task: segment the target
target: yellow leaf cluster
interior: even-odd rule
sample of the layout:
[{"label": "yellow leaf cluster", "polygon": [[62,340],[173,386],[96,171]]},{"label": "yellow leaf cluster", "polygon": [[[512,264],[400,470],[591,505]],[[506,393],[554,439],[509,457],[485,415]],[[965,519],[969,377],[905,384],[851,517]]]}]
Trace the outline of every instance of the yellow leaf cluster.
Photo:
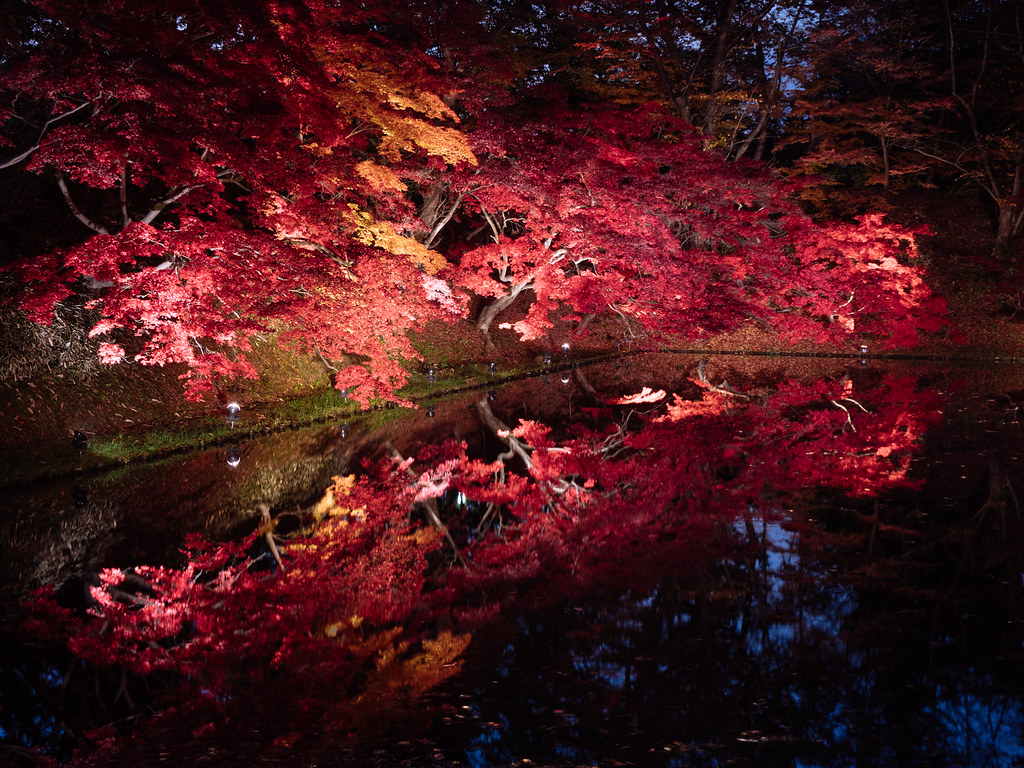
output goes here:
[{"label": "yellow leaf cluster", "polygon": [[363,244],[379,248],[393,254],[407,257],[414,265],[421,266],[429,274],[433,274],[448,265],[446,259],[439,253],[427,248],[417,240],[397,234],[389,223],[376,220],[374,217],[354,204],[349,204],[356,227],[354,238]]},{"label": "yellow leaf cluster", "polygon": [[366,160],[357,164],[355,168],[357,174],[367,182],[374,194],[391,193],[403,194],[407,187],[392,170],[371,160]]},{"label": "yellow leaf cluster", "polygon": [[368,675],[364,691],[357,698],[339,701],[327,722],[340,724],[367,737],[389,726],[388,722],[380,713],[396,715],[407,708],[416,708],[418,701],[438,685],[458,672],[462,665],[461,658],[470,642],[470,634],[456,634],[444,630],[434,639],[423,639],[420,651],[409,656],[410,642],[399,639],[397,628],[364,639],[362,644],[372,651],[376,645],[377,657],[376,669]]},{"label": "yellow leaf cluster", "polygon": [[389,160],[399,161],[402,151],[411,151],[418,147],[430,155],[438,157],[453,165],[464,162],[476,165],[477,160],[464,135],[455,129],[434,125],[424,120],[400,116],[390,119],[383,115],[377,121],[384,135],[379,148],[380,153]]},{"label": "yellow leaf cluster", "polygon": [[313,143],[307,143],[302,145],[302,149],[315,157],[326,157],[332,155],[334,150],[328,146],[323,146],[315,142]]},{"label": "yellow leaf cluster", "polygon": [[392,106],[400,110],[410,109],[425,115],[430,118],[441,119],[448,119],[458,122],[458,117],[437,95],[426,91],[409,93],[397,92],[389,93],[388,98]]},{"label": "yellow leaf cluster", "polygon": [[358,629],[362,624],[365,619],[357,614],[354,614],[345,621],[340,621],[331,623],[325,626],[323,630],[325,636],[331,638],[337,637],[340,632],[347,627],[354,629]]},{"label": "yellow leaf cluster", "polygon": [[453,164],[468,162],[475,165],[477,161],[466,139],[459,131],[430,122],[437,121],[460,122],[457,114],[435,93],[409,77],[409,73],[396,62],[389,61],[387,55],[371,42],[351,36],[330,46],[314,44],[312,50],[328,72],[335,76],[336,86],[328,92],[340,111],[348,119],[374,126],[384,135],[378,152],[388,160],[398,161],[402,153],[419,149]]},{"label": "yellow leaf cluster", "polygon": [[332,478],[333,484],[331,494],[335,497],[339,495],[343,497],[349,496],[356,484],[356,477],[354,474],[345,476],[336,476]]}]

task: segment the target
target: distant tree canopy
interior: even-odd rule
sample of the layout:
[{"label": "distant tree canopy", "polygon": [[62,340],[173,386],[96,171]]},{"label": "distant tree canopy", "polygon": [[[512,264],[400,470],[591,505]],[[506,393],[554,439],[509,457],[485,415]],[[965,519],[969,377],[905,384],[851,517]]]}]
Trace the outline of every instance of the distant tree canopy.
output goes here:
[{"label": "distant tree canopy", "polygon": [[[856,170],[867,184],[928,183],[955,177],[974,181],[993,199],[1003,244],[1021,227],[1024,131],[1019,119],[1020,11],[1011,3],[920,4],[779,2],[615,2],[281,3],[113,2],[94,8],[59,0],[6,2],[0,36],[0,176],[8,222],[40,231],[8,256],[8,268],[25,285],[24,308],[44,323],[58,301],[89,301],[101,314],[93,332],[105,362],[184,363],[189,394],[200,398],[219,378],[257,375],[244,353],[261,333],[340,362],[336,385],[362,402],[395,398],[407,375],[402,362],[418,357],[405,334],[433,319],[466,317],[472,296],[484,299],[473,320],[485,335],[517,295],[529,293],[534,303],[515,329],[524,340],[543,337],[557,308],[582,318],[602,312],[622,320],[624,333],[691,338],[732,328],[754,317],[789,338],[913,341],[917,330],[935,330],[943,313],[913,266],[914,234],[870,217],[836,226],[814,224],[790,200],[792,187],[753,163],[779,152],[814,171]],[[21,188],[43,197],[46,217],[19,215]]]},{"label": "distant tree canopy", "polygon": [[1024,35],[1024,12],[1014,0],[944,0],[940,2],[801,0],[651,0],[651,2],[501,2],[494,15],[493,31],[515,55],[517,71],[524,81],[556,81],[583,100],[609,99],[626,104],[655,98],[701,130],[703,142],[734,159],[776,157],[778,162],[889,189],[900,184],[969,183],[985,193],[996,212],[998,244],[1005,245],[1020,232],[1024,218]]}]

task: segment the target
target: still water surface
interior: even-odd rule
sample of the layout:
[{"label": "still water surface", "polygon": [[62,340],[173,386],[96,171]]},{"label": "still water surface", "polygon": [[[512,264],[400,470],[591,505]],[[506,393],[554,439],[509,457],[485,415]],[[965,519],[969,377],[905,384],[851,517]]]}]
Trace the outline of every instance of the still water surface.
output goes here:
[{"label": "still water surface", "polygon": [[[644,561],[617,564],[614,583],[527,591],[494,621],[475,628],[460,673],[430,691],[410,713],[392,718],[383,710],[374,736],[357,747],[377,761],[441,760],[475,767],[517,765],[803,766],[930,765],[1010,766],[1024,764],[1024,532],[1018,500],[1024,491],[1024,372],[1008,367],[888,361],[732,359],[709,362],[709,380],[758,397],[787,380],[852,379],[860,389],[887,376],[913,377],[915,391],[933,412],[915,441],[906,484],[859,496],[814,486],[741,507],[671,568],[651,572]],[[595,403],[650,387],[680,392],[696,374],[696,359],[652,355],[583,368],[563,383],[561,373],[449,399],[382,426],[328,424],[104,475],[6,491],[3,584],[7,601],[44,582],[73,597],[99,567],[173,561],[185,531],[225,537],[247,530],[258,502],[282,515],[315,501],[332,476],[356,471],[362,460],[382,456],[388,443],[407,456],[428,441],[455,436],[484,456],[505,448],[480,419],[481,398],[508,425],[528,417],[552,426],[573,424]],[[8,626],[0,672],[0,728],[5,744],[34,747],[64,758],[88,719],[61,691],[68,657],[18,638]]]}]

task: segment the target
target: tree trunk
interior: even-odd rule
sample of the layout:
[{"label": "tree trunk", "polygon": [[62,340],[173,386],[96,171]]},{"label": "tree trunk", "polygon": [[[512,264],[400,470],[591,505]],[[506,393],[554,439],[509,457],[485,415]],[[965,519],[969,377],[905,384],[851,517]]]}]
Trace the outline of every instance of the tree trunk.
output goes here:
[{"label": "tree trunk", "polygon": [[[776,52],[775,69],[759,121],[751,131],[736,153],[734,160],[738,160],[744,156],[754,142],[758,141],[755,148],[755,160],[759,161],[763,154],[767,131],[767,126],[779,99],[783,64],[784,40],[779,40]],[[758,46],[758,52],[761,62],[762,71],[767,72],[767,67],[763,47]]]},{"label": "tree trunk", "polygon": [[1019,231],[1024,217],[1024,208],[1017,206],[1007,205],[999,207],[998,214],[998,224],[995,245],[995,251],[1000,253],[1006,251]]},{"label": "tree trunk", "polygon": [[531,287],[532,278],[516,285],[507,294],[498,298],[484,309],[477,323],[477,328],[484,333],[488,348],[493,350],[494,346],[489,334],[490,327],[495,318],[505,309],[510,306],[524,289]]},{"label": "tree trunk", "polygon": [[883,137],[881,140],[881,144],[884,176],[883,185],[884,192],[888,194],[890,190],[890,178],[891,172],[890,167],[889,144],[887,138]]},{"label": "tree trunk", "polygon": [[727,0],[720,16],[714,50],[710,68],[707,111],[705,115],[703,130],[708,142],[713,142],[718,121],[719,111],[716,97],[725,82],[725,71],[729,37],[732,27],[733,18],[738,4],[738,0]]}]

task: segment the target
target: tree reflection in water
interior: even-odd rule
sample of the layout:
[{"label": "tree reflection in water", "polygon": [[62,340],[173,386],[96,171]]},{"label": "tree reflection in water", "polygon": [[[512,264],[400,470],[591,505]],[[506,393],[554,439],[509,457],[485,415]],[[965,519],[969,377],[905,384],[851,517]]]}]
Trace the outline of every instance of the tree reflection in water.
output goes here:
[{"label": "tree reflection in water", "polygon": [[[979,549],[952,591],[954,571],[963,554],[955,545],[970,538],[969,529],[926,523],[885,537],[894,554],[870,555],[863,549],[871,530],[837,530],[815,519],[793,526],[796,509],[782,522],[760,517],[753,540],[746,524],[733,527],[732,551],[722,558],[690,562],[684,573],[666,577],[653,589],[601,603],[572,601],[509,624],[478,643],[462,680],[476,678],[476,685],[451,685],[446,702],[472,701],[472,718],[448,710],[449,739],[469,743],[464,753],[471,766],[508,765],[526,755],[543,764],[744,765],[1017,765],[1024,757],[1024,731],[1020,554],[1011,543],[996,536]],[[889,499],[891,514],[911,500]],[[922,549],[936,554],[921,560]]]},{"label": "tree reflection in water", "polygon": [[[104,573],[91,618],[74,618],[51,605],[37,629],[70,632],[72,648],[114,680],[107,698],[148,688],[144,724],[133,718],[106,732],[98,751],[81,750],[79,764],[152,759],[168,747],[226,764],[248,755],[338,757],[340,747],[376,750],[397,740],[428,737],[450,758],[484,766],[516,763],[714,765],[729,763],[822,765],[1007,764],[1024,757],[1021,739],[1021,562],[1010,542],[1021,532],[1012,469],[1021,465],[1014,399],[985,401],[960,422],[947,378],[858,368],[798,379],[771,368],[728,371],[700,364],[646,370],[641,359],[626,382],[613,366],[574,371],[570,388],[525,382],[464,404],[439,404],[427,431],[477,437],[418,447],[418,427],[372,438],[391,454],[362,480],[339,480],[331,498],[276,543],[279,555],[261,560],[260,544],[275,534],[266,524],[243,543],[195,545],[187,569],[135,570],[147,583],[126,599],[120,573]],[[953,463],[967,491],[947,502]],[[921,488],[936,461],[943,475]]]}]

